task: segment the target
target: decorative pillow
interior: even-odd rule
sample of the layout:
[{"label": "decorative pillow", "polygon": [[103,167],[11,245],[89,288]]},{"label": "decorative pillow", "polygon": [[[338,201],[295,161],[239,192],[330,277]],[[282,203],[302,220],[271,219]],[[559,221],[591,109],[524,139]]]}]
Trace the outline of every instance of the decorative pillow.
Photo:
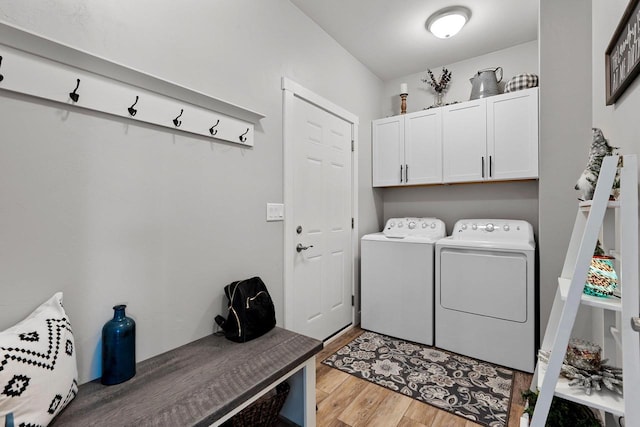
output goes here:
[{"label": "decorative pillow", "polygon": [[538,86],[539,77],[535,74],[519,74],[510,79],[505,86],[505,93],[510,92],[521,90]]},{"label": "decorative pillow", "polygon": [[58,292],[21,322],[0,333],[0,420],[8,413],[13,413],[15,426],[45,426],[77,395],[77,370],[74,340],[70,323],[62,305],[63,293]]}]

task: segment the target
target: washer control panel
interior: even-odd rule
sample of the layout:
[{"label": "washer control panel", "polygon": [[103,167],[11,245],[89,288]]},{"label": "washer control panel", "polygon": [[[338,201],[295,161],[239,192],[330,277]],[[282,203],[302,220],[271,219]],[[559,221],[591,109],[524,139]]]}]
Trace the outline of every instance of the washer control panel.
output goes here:
[{"label": "washer control panel", "polygon": [[466,219],[457,221],[454,227],[452,235],[453,239],[484,240],[497,240],[502,241],[506,240],[513,241],[529,241],[533,239],[533,232],[532,227],[528,222],[521,220],[491,219]]},{"label": "washer control panel", "polygon": [[439,219],[432,218],[404,217],[406,218],[392,218],[388,219],[383,230],[384,234],[389,237],[395,237],[400,238],[410,236],[420,236],[438,239],[446,236],[445,223]]}]

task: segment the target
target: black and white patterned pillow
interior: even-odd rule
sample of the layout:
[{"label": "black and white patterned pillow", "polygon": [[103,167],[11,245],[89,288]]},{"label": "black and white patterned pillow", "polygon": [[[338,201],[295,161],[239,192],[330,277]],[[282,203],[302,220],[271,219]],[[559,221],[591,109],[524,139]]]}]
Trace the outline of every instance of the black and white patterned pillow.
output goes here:
[{"label": "black and white patterned pillow", "polygon": [[63,292],[59,292],[39,307],[24,320],[12,327],[0,333],[0,417],[12,412],[16,426],[45,426],[77,395],[77,369],[74,340],[70,323],[62,305]]},{"label": "black and white patterned pillow", "polygon": [[534,74],[524,73],[526,74],[520,74],[515,76],[506,83],[505,88],[505,93],[510,92],[526,89],[538,86],[539,79],[538,75]]}]

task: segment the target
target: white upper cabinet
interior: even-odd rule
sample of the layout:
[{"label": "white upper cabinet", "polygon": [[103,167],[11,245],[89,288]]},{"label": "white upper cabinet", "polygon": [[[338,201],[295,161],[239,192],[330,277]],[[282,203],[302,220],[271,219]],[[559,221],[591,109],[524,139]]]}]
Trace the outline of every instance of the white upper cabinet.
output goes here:
[{"label": "white upper cabinet", "polygon": [[373,121],[373,186],[390,186],[447,183],[534,179],[538,177],[538,87],[524,90],[384,119]]},{"label": "white upper cabinet", "polygon": [[373,187],[442,183],[441,109],[432,109],[373,121]]},{"label": "white upper cabinet", "polygon": [[486,103],[483,99],[443,107],[443,175],[444,182],[464,182],[481,181],[487,176],[488,172],[487,164],[489,160],[486,151],[487,132],[486,111]]},{"label": "white upper cabinet", "polygon": [[383,119],[373,121],[372,133],[373,145],[372,149],[373,175],[373,187],[399,185],[404,182],[404,116],[394,116],[394,117]]},{"label": "white upper cabinet", "polygon": [[493,97],[487,98],[487,149],[491,163],[490,179],[499,180],[538,178],[538,89],[534,89],[524,90]]},{"label": "white upper cabinet", "polygon": [[429,109],[405,115],[405,184],[409,185],[438,183],[442,183],[442,131],[441,109]]}]

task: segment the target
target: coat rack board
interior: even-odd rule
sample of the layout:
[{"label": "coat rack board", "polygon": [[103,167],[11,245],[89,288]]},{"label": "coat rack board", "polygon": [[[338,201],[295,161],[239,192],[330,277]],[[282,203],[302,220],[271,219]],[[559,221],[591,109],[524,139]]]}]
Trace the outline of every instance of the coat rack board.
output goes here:
[{"label": "coat rack board", "polygon": [[254,126],[264,115],[105,59],[0,22],[0,90],[6,90],[148,123],[172,129],[248,146],[254,146]]}]

